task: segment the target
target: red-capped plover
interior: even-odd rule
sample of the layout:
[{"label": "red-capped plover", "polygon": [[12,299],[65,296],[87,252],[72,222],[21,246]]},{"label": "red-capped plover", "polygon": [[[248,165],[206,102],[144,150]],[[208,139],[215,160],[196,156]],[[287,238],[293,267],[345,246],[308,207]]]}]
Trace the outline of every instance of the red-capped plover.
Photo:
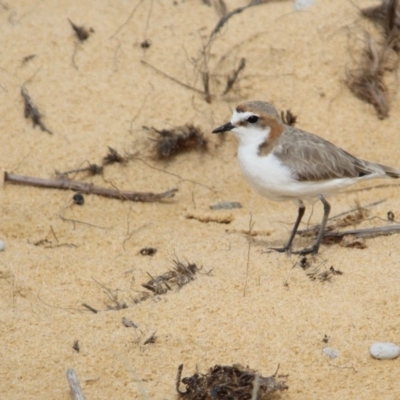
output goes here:
[{"label": "red-capped plover", "polygon": [[341,189],[362,180],[385,177],[400,178],[400,170],[380,164],[359,159],[317,135],[284,124],[278,112],[271,104],[260,101],[250,101],[237,106],[229,122],[214,130],[213,134],[231,131],[239,138],[238,159],[243,173],[248,182],[255,191],[265,197],[278,201],[295,200],[298,205],[298,215],[288,242],[283,248],[274,248],[270,250],[290,253],[293,240],[305,211],[304,201],[319,199],[324,204],[324,214],[316,240],[313,246],[292,253],[301,254],[317,254],[330,211],[330,205],[324,197],[336,192]]}]

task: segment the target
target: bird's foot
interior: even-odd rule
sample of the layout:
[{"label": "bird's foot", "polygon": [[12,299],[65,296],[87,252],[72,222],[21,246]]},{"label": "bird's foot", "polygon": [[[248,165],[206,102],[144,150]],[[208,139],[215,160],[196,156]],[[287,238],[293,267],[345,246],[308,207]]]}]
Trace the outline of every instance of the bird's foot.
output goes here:
[{"label": "bird's foot", "polygon": [[302,250],[292,251],[292,254],[305,255],[309,254],[313,254],[313,255],[318,253],[319,247],[320,246],[313,246],[309,248],[300,249]]},{"label": "bird's foot", "polygon": [[268,253],[277,252],[281,253],[285,253],[289,255],[291,254],[291,248],[287,246],[279,248],[267,248],[269,249],[265,252]]}]

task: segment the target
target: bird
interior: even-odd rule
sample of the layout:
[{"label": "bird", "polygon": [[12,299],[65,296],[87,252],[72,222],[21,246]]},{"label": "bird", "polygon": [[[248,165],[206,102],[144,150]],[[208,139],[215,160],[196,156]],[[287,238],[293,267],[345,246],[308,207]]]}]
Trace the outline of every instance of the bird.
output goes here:
[{"label": "bird", "polygon": [[[285,123],[274,106],[264,101],[247,101],[237,106],[233,113],[230,121],[212,131],[212,133],[219,134],[225,132],[231,132],[238,138],[238,147],[237,156],[243,175],[252,188],[260,195],[275,201],[283,201],[294,200],[298,206],[298,214],[288,241],[284,247],[269,249],[275,251],[302,255],[318,253],[331,208],[330,204],[325,198],[348,186],[364,180],[378,178],[400,178],[400,170],[387,166],[358,158],[321,137]],[[305,202],[314,202],[318,200],[322,201],[324,213],[316,239],[313,245],[297,251],[292,251],[292,244],[300,223],[305,212]]]}]

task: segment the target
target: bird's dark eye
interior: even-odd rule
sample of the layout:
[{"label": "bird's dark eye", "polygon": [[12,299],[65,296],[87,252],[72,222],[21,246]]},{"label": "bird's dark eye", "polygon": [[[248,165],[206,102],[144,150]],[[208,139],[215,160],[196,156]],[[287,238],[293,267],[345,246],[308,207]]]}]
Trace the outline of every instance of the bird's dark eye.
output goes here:
[{"label": "bird's dark eye", "polygon": [[258,121],[259,117],[255,115],[250,115],[252,116],[248,117],[247,121],[250,123],[254,124],[255,123]]}]

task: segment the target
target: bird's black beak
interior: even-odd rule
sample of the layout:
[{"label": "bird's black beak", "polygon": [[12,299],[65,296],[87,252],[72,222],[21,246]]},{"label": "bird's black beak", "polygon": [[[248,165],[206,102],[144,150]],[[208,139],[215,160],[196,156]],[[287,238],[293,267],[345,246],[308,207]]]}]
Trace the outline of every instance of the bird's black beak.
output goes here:
[{"label": "bird's black beak", "polygon": [[212,133],[221,133],[225,132],[230,131],[236,127],[230,122],[227,123],[213,130]]}]

